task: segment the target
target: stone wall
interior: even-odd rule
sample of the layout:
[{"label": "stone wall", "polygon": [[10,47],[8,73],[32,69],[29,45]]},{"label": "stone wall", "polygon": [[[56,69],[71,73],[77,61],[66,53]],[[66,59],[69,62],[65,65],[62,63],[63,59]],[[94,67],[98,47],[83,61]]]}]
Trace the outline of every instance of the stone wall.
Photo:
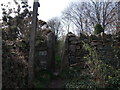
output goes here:
[{"label": "stone wall", "polygon": [[[63,57],[63,62],[62,60],[63,64],[65,64],[62,66],[67,66],[76,64],[78,63],[82,63],[84,60],[84,56],[88,55],[88,53],[83,46],[84,42],[85,43],[89,44],[90,47],[94,48],[97,54],[98,58],[98,59],[102,60],[106,63],[108,63],[116,67],[120,66],[120,60],[119,62],[120,58],[120,35],[109,35],[105,34],[86,36],[88,35],[81,34],[80,37],[78,37],[71,33],[68,33],[66,38],[65,45],[65,49]],[[65,62],[67,62],[67,63],[63,63]]]},{"label": "stone wall", "polygon": [[37,37],[36,42],[36,48],[35,46],[36,50],[35,54],[36,52],[35,57],[35,69],[37,72],[41,70],[45,70],[54,71],[55,60],[54,58],[55,56],[54,57],[55,52],[54,51],[55,47],[54,49],[55,45],[55,36],[53,32],[48,32],[50,33],[44,34],[42,32],[42,36]]}]

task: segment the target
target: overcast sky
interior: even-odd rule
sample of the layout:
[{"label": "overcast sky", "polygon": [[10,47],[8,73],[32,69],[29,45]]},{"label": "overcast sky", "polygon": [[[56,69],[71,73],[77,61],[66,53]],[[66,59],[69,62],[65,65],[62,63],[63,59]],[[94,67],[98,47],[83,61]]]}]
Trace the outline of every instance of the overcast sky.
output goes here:
[{"label": "overcast sky", "polygon": [[[39,19],[41,19],[45,21],[46,21],[54,17],[60,16],[62,11],[72,2],[75,2],[79,0],[39,0],[40,4],[40,6],[38,10],[39,15]],[[7,2],[12,2],[11,5],[11,7],[15,5],[14,4],[12,1],[14,0],[1,0],[0,3],[0,4],[3,3],[7,4]],[[35,0],[28,0],[28,4],[31,6],[33,6],[33,1]],[[1,8],[0,10],[0,18],[1,16]]]},{"label": "overcast sky", "polygon": [[76,1],[78,0],[39,0],[40,4],[39,12],[40,16],[38,16],[42,19],[47,20],[51,18],[56,16],[60,16],[62,11],[68,6],[70,2]]},{"label": "overcast sky", "polygon": [[[40,4],[39,10],[38,11],[39,15],[39,19],[41,19],[45,21],[46,21],[54,17],[60,16],[62,11],[72,2],[81,1],[81,2],[90,1],[88,0],[39,0]],[[0,0],[0,5],[2,3],[6,3],[7,5],[7,2],[11,2],[14,0]],[[35,0],[28,0],[28,4],[32,6],[33,6],[33,1]],[[12,7],[16,5],[14,3],[13,2],[11,5]],[[0,8],[0,20],[1,18],[1,6]],[[120,0],[116,0],[114,1],[118,1]],[[21,0],[17,0],[19,1]],[[97,1],[99,0],[95,0]]]}]

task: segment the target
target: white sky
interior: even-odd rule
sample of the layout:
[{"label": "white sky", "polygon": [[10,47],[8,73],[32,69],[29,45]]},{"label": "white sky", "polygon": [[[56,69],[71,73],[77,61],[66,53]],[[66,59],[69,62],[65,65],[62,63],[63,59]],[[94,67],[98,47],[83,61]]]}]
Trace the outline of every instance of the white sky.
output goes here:
[{"label": "white sky", "polygon": [[40,16],[39,16],[42,20],[42,18],[46,20],[50,19],[51,18],[56,16],[60,16],[62,11],[66,8],[64,7],[67,7],[68,6],[70,2],[74,1],[78,1],[76,0],[39,0],[40,4],[39,13]]},{"label": "white sky", "polygon": [[[86,1],[90,1],[88,0],[39,0],[40,4],[40,6],[38,10],[39,16],[38,18],[43,20],[46,21],[54,17],[60,16],[62,11],[70,4],[70,2],[80,1],[85,2]],[[0,20],[1,18],[1,3],[13,2],[12,1],[14,0],[0,0]],[[33,6],[33,1],[35,0],[28,0],[28,4],[31,6]],[[12,3],[11,6],[14,6],[14,3]],[[120,0],[116,0],[114,1],[118,1]],[[95,0],[97,1],[99,0]]]},{"label": "white sky", "polygon": [[[43,20],[46,21],[54,17],[60,16],[62,11],[71,3],[69,2],[73,2],[78,1],[78,0],[43,0],[39,0],[40,4],[40,6],[38,10],[39,16],[38,18]],[[3,3],[7,4],[7,2],[11,2],[14,0],[0,0],[0,6],[2,2]],[[33,6],[33,1],[35,0],[28,0],[28,4],[31,6]],[[1,17],[1,7],[0,9],[0,19]],[[14,3],[11,3],[11,6],[14,6]],[[81,1],[83,0],[79,0],[79,1]]]}]

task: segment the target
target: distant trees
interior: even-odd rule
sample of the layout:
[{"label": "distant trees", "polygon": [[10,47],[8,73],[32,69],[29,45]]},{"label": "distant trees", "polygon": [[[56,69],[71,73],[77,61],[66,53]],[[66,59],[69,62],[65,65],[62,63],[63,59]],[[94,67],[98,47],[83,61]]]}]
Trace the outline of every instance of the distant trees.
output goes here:
[{"label": "distant trees", "polygon": [[94,28],[95,25],[97,24],[101,24],[101,25],[106,32],[109,33],[113,33],[115,30],[115,26],[117,18],[116,19],[117,14],[116,16],[117,5],[116,2],[111,2],[107,0],[101,1],[97,1],[97,2],[92,0],[89,2],[82,2],[72,3],[63,13],[63,17],[70,20],[73,26],[74,24],[78,33],[82,32],[86,32],[90,34],[93,32]]},{"label": "distant trees", "polygon": [[61,20],[57,17],[50,19],[47,23],[48,27],[54,32],[57,38],[59,38],[61,33],[62,33],[63,30],[61,29],[63,28]]},{"label": "distant trees", "polygon": [[116,26],[118,35],[120,32],[120,0],[117,4],[119,5],[117,5],[118,9],[117,7],[118,11],[117,12],[118,16],[117,19],[118,17],[117,26],[116,24],[117,28]]}]

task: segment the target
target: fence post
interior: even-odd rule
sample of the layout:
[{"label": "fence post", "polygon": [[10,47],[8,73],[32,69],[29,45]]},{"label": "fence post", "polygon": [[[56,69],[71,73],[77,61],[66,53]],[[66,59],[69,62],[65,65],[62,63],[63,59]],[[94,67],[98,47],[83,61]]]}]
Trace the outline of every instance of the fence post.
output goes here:
[{"label": "fence post", "polygon": [[38,0],[34,0],[33,9],[33,14],[32,27],[30,34],[30,45],[29,58],[29,63],[28,72],[29,70],[28,74],[29,72],[28,77],[28,84],[29,88],[33,88],[34,74],[34,58],[35,44],[35,35],[37,24],[37,17],[38,7],[40,6]]}]

